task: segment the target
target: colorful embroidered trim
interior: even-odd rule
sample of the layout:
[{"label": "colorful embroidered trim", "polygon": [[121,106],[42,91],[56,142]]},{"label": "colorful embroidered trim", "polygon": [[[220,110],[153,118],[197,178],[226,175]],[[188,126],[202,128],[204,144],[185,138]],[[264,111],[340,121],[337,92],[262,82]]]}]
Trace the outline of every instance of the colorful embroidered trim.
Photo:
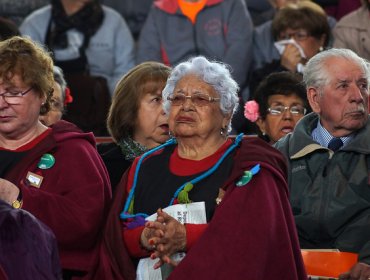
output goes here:
[{"label": "colorful embroidered trim", "polygon": [[[244,136],[242,132],[236,137],[234,142],[226,151],[213,167],[208,170],[199,176],[190,181],[185,183],[177,189],[172,198],[168,206],[175,204],[173,203],[177,197],[180,203],[187,203],[191,202],[188,196],[188,192],[193,188],[194,184],[209,176],[214,173],[226,157],[238,146]],[[139,216],[144,217],[148,217],[149,215],[142,213],[133,214],[129,211],[129,207],[132,212],[133,206],[132,202],[137,182],[137,178],[140,167],[142,162],[144,158],[153,153],[169,145],[176,144],[176,139],[170,139],[165,143],[147,152],[139,159],[135,172],[133,184],[123,210],[120,215],[121,219],[135,218]],[[180,192],[182,192],[180,199]]]}]

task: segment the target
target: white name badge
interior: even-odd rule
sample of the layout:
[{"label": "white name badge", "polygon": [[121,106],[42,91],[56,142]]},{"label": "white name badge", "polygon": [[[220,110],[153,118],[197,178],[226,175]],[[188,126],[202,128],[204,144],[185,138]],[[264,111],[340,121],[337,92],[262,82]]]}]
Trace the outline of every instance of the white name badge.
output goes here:
[{"label": "white name badge", "polygon": [[38,188],[40,188],[41,184],[43,180],[43,177],[39,175],[29,171],[27,174],[26,178],[31,186]]}]

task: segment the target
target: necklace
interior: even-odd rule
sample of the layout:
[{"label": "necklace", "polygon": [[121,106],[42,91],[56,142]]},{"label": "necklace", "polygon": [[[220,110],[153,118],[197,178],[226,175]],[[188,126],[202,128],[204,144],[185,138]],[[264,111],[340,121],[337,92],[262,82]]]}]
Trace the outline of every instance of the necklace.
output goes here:
[{"label": "necklace", "polygon": [[[143,213],[130,214],[133,212],[133,198],[137,182],[138,173],[142,162],[144,158],[157,151],[167,146],[171,145],[176,144],[176,139],[172,138],[163,144],[143,154],[139,160],[135,170],[133,184],[127,199],[123,210],[120,215],[121,219],[125,219],[139,217],[144,217],[144,218],[150,215]],[[185,183],[178,188],[174,194],[168,206],[173,205],[174,201],[179,195],[180,192],[184,191],[189,192],[195,184],[214,173],[223,161],[239,144],[243,138],[243,134],[241,132],[235,139],[234,143],[230,146],[216,163],[208,170],[199,176],[195,178],[190,181]]]}]

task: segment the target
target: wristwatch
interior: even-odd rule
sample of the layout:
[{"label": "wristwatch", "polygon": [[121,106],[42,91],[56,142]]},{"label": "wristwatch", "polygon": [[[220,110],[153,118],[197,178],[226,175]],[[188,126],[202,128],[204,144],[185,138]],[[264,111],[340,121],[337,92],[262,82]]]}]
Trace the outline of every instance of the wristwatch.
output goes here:
[{"label": "wristwatch", "polygon": [[11,204],[13,208],[18,209],[22,207],[22,194],[20,190],[19,193],[19,194],[16,200],[14,200]]}]

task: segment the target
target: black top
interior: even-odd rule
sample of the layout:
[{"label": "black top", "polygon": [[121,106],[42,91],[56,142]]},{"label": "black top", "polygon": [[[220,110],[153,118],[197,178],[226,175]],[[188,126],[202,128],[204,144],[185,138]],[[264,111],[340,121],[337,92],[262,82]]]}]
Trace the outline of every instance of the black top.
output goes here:
[{"label": "black top", "polygon": [[26,151],[22,152],[18,152],[5,150],[0,150],[0,177],[4,177],[7,171],[8,171],[25,156],[27,152]]},{"label": "black top", "polygon": [[112,193],[114,193],[116,187],[120,181],[123,174],[128,169],[132,162],[128,160],[127,161],[121,151],[120,147],[114,143],[102,143],[97,146],[98,151],[102,158],[108,171],[111,183],[112,189]]},{"label": "black top", "polygon": [[[143,161],[139,171],[137,184],[134,197],[134,213],[145,213],[149,215],[153,214],[158,208],[163,208],[168,206],[177,189],[185,183],[205,173],[207,171],[188,176],[179,176],[172,173],[169,168],[170,157],[176,146],[165,147],[161,154],[153,156]],[[222,187],[229,176],[233,165],[233,159],[234,149],[223,161],[214,173],[195,184],[193,188],[189,193],[189,200],[196,202],[204,201],[206,208],[206,216],[208,221],[212,218],[216,205],[216,198],[218,197],[219,189]]]}]

